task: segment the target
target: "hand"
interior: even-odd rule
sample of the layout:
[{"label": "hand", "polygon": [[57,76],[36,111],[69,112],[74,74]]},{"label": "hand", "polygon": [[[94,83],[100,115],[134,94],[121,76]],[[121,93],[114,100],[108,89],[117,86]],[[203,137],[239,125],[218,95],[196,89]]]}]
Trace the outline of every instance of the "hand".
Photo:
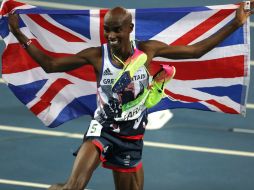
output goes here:
[{"label": "hand", "polygon": [[254,0],[250,1],[251,5],[250,8],[251,6],[250,10],[245,10],[244,7],[244,2],[241,2],[239,8],[237,9],[235,18],[234,23],[238,26],[240,26],[244,24],[247,20],[250,15],[254,14],[254,11],[252,10],[254,7]]},{"label": "hand", "polygon": [[11,12],[8,16],[8,19],[9,29],[14,35],[18,33],[19,31],[20,33],[19,26],[19,16],[16,14],[12,14]]}]

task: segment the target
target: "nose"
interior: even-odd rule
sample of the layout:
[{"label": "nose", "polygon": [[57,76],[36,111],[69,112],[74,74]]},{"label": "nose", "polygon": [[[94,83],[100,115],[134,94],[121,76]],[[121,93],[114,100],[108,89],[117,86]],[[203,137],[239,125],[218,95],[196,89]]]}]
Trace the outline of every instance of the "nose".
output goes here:
[{"label": "nose", "polygon": [[108,34],[108,39],[115,39],[116,37],[116,33],[114,31],[110,31]]}]

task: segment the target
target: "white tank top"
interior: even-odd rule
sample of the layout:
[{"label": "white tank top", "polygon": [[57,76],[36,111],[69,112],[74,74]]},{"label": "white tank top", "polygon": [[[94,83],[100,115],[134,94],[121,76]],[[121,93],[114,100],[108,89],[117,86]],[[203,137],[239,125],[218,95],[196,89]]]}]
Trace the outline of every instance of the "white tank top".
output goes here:
[{"label": "white tank top", "polygon": [[[112,85],[122,69],[113,63],[111,57],[107,43],[102,46],[103,55],[102,64],[102,71],[100,74],[100,78],[97,91],[97,108],[93,117],[97,120],[102,124],[108,121],[126,121],[138,119],[146,109],[143,103],[128,111],[123,113],[121,109],[122,105],[135,99],[141,94],[143,93],[144,89],[148,87],[149,80],[148,82],[149,77],[144,66],[139,69],[132,78],[132,82],[127,86],[123,92],[119,93],[112,93]],[[133,48],[136,46],[135,41],[133,44]]]}]

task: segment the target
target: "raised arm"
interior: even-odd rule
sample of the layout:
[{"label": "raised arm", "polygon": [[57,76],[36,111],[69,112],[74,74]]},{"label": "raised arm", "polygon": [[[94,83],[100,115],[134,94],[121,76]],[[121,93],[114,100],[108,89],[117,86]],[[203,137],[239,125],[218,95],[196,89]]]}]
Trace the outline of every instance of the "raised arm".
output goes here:
[{"label": "raised arm", "polygon": [[[149,41],[144,48],[150,53],[152,57],[163,57],[173,59],[183,59],[198,58],[202,56],[208,52],[221,42],[232,33],[245,23],[247,19],[250,15],[254,13],[253,11],[249,10],[244,10],[244,2],[242,2],[236,12],[236,15],[233,21],[229,24],[224,27],[212,36],[192,45],[186,46],[170,46],[164,43],[156,41]],[[251,9],[253,9],[254,7],[254,0],[252,0],[251,3]]]},{"label": "raised arm", "polygon": [[47,55],[39,49],[23,34],[19,28],[18,21],[18,15],[14,14],[10,14],[9,17],[9,26],[10,30],[17,39],[19,43],[23,45],[27,52],[45,71],[49,73],[54,72],[62,72],[71,70],[79,67],[86,64],[90,64],[94,65],[96,61],[92,59],[98,57],[98,48],[89,48],[82,51],[74,55],[61,58],[54,58]]}]

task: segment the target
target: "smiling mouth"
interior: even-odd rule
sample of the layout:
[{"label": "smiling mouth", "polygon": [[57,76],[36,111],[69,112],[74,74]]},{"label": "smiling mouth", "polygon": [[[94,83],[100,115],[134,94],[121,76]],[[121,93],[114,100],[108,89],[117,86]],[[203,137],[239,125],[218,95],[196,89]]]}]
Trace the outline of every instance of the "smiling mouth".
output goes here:
[{"label": "smiling mouth", "polygon": [[119,44],[119,41],[117,40],[108,40],[108,43],[111,45],[115,45]]}]

